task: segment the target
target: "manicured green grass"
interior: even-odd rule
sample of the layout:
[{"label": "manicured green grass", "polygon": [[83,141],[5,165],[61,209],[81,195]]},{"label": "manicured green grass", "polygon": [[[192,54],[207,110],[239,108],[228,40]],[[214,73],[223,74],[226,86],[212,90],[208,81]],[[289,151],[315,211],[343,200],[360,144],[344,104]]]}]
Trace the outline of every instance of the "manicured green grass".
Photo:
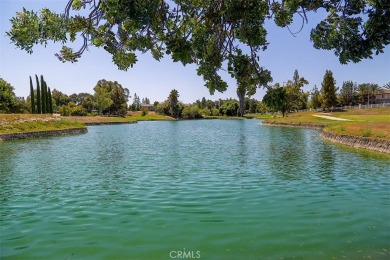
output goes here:
[{"label": "manicured green grass", "polygon": [[270,119],[279,117],[282,117],[278,115],[266,114],[245,114],[244,117],[248,119]]},{"label": "manicured green grass", "polygon": [[97,116],[69,116],[65,117],[62,117],[69,121],[83,123],[83,124],[94,123],[107,123],[126,122],[134,122],[135,120],[128,117],[115,117]]},{"label": "manicured green grass", "polygon": [[148,112],[146,115],[142,116],[141,112],[129,112],[128,116],[123,117],[107,116],[75,116],[63,117],[70,121],[74,121],[87,124],[90,123],[110,123],[127,122],[146,121],[167,120],[174,120],[174,118],[166,116],[159,115],[154,112]]},{"label": "manicured green grass", "polygon": [[159,121],[163,120],[165,121],[176,120],[172,117],[160,115],[156,113],[151,111],[146,114],[147,115],[142,116],[142,113],[138,111],[139,112],[133,112],[129,114],[131,115],[125,118],[128,118],[137,121]]},{"label": "manicured green grass", "polygon": [[58,117],[49,115],[40,115],[18,114],[0,114],[0,134],[5,134],[27,132],[33,132],[55,130],[60,130],[76,128],[82,128],[87,127],[81,123],[68,121]]},{"label": "manicured green grass", "polygon": [[204,114],[203,119],[238,119],[242,120],[240,119],[246,119],[242,117],[232,116],[205,116]]},{"label": "manicured green grass", "polygon": [[[305,123],[320,124],[325,126],[325,130],[339,134],[342,134],[358,136],[385,139],[390,140],[390,108],[373,108],[371,109],[356,109],[343,112],[324,113],[314,112],[293,113],[283,118],[275,118],[265,120],[271,122],[289,123],[294,124]],[[315,115],[323,115],[352,120],[350,121],[337,121],[313,116]]]}]

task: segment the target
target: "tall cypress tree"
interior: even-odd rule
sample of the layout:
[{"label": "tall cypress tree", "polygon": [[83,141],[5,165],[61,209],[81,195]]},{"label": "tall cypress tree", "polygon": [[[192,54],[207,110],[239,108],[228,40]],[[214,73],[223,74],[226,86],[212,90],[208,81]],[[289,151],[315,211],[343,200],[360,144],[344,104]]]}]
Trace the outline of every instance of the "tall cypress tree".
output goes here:
[{"label": "tall cypress tree", "polygon": [[42,74],[41,76],[41,96],[42,108],[42,112],[44,115],[47,111],[46,104],[47,100],[46,95],[46,84],[44,80]]},{"label": "tall cypress tree", "polygon": [[49,112],[51,114],[53,114],[53,108],[52,99],[50,87],[48,89],[48,96]]},{"label": "tall cypress tree", "polygon": [[37,75],[34,76],[36,76],[37,92],[37,113],[40,114],[42,113],[41,106],[41,94],[39,80]]},{"label": "tall cypress tree", "polygon": [[51,114],[53,113],[52,102],[51,96],[51,92],[50,88],[46,85],[47,89],[47,97],[48,101],[47,102],[48,111],[47,112]]},{"label": "tall cypress tree", "polygon": [[35,112],[35,103],[34,90],[31,75],[30,78],[30,95],[31,109],[31,113],[34,114]]},{"label": "tall cypress tree", "polygon": [[49,103],[48,94],[48,90],[47,86],[46,81],[44,81],[45,95],[45,106],[46,110],[44,111],[47,113],[49,113],[50,109],[49,108]]}]

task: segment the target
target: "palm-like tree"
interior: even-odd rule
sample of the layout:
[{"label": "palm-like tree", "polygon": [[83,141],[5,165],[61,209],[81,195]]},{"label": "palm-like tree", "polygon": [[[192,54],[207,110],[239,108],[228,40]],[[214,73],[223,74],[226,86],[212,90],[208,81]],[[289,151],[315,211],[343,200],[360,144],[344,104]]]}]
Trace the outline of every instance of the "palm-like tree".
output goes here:
[{"label": "palm-like tree", "polygon": [[380,90],[380,88],[378,84],[366,83],[362,83],[364,84],[359,84],[358,89],[358,94],[360,98],[360,102],[364,104],[372,104],[375,98],[375,94],[377,94]]},{"label": "palm-like tree", "polygon": [[172,117],[177,118],[179,115],[178,99],[179,95],[178,91],[175,89],[173,89],[170,93],[168,99],[170,110],[169,110]]},{"label": "palm-like tree", "polygon": [[369,104],[372,103],[374,103],[375,98],[376,94],[380,91],[380,86],[377,84],[369,84],[368,92],[369,100]]},{"label": "palm-like tree", "polygon": [[385,84],[381,87],[380,86],[380,91],[390,90],[390,82],[389,82]]}]

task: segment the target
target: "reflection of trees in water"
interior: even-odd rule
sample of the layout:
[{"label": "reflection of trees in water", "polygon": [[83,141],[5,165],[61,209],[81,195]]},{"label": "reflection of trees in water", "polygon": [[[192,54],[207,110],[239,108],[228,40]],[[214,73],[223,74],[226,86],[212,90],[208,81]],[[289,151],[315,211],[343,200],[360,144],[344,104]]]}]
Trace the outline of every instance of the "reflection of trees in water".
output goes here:
[{"label": "reflection of trees in water", "polygon": [[[82,176],[91,176],[89,183],[98,186],[101,190],[103,195],[105,192],[108,193],[120,190],[119,186],[124,182],[128,182],[131,178],[129,171],[133,167],[130,162],[125,162],[128,158],[129,152],[134,149],[129,141],[128,129],[124,130],[122,128],[128,128],[128,125],[114,125],[110,126],[98,126],[94,127],[90,134],[88,141],[83,147],[84,149],[79,155],[83,157],[83,161],[77,166],[78,170]],[[105,198],[109,198],[107,196],[101,196]]]},{"label": "reflection of trees in water", "polygon": [[270,153],[269,162],[272,175],[273,175],[279,179],[288,180],[298,180],[307,179],[316,176],[328,180],[334,180],[335,155],[332,147],[323,144],[321,140],[317,141],[312,139],[312,136],[318,134],[317,132],[312,132],[311,130],[288,128],[280,128],[276,127],[269,130],[269,141],[268,148]]},{"label": "reflection of trees in water", "polygon": [[17,165],[18,164],[14,161],[16,160],[15,154],[17,153],[17,146],[13,145],[9,145],[9,144],[5,142],[0,145],[0,188],[1,186],[0,193],[0,202],[5,202],[12,191],[9,188],[10,185],[8,185],[12,176],[14,172],[15,165]]},{"label": "reflection of trees in water", "polygon": [[238,128],[239,134],[239,135],[237,139],[238,157],[239,163],[240,168],[246,166],[248,162],[248,147],[246,133],[247,135],[247,130],[245,125],[246,121],[244,120],[240,120],[239,129]]},{"label": "reflection of trees in water", "polygon": [[336,155],[334,154],[333,147],[326,145],[321,145],[321,146],[318,157],[316,159],[318,167],[318,171],[317,173],[320,178],[324,180],[335,180],[335,163],[336,159],[335,157]]},{"label": "reflection of trees in water", "polygon": [[26,140],[11,142],[7,142],[1,145],[0,150],[0,196],[2,202],[14,199],[15,191],[18,196],[25,196],[29,198],[29,206],[33,205],[37,208],[45,204],[47,201],[56,199],[58,190],[61,185],[61,180],[63,175],[57,167],[60,161],[65,159],[61,155],[65,154],[60,149],[64,146],[60,144],[64,137],[47,138]]},{"label": "reflection of trees in water", "polygon": [[167,142],[165,144],[165,149],[163,149],[167,151],[167,155],[166,162],[169,166],[169,170],[168,168],[169,174],[175,179],[179,179],[182,174],[180,170],[183,167],[182,162],[180,145],[179,138],[179,132],[178,128],[179,126],[179,122],[173,121],[175,122],[170,122],[169,126],[169,134]]},{"label": "reflection of trees in water", "polygon": [[[119,131],[116,131],[113,127],[113,131],[105,131],[104,134],[109,136],[102,136],[98,135],[93,140],[93,146],[95,150],[96,148],[97,154],[97,158],[96,163],[104,165],[114,166],[121,163],[125,158],[126,152],[127,149],[131,149],[131,147],[126,147],[126,143],[123,139],[127,137],[121,135]],[[111,127],[111,126],[101,126],[104,127]],[[124,127],[123,125],[119,127]],[[119,126],[112,126],[117,127]]]},{"label": "reflection of trees in water", "polygon": [[305,130],[301,129],[272,127],[269,132],[268,149],[270,153],[269,161],[268,162],[270,169],[272,175],[279,179],[288,180],[306,179],[309,173],[306,166],[308,157],[307,155]]}]

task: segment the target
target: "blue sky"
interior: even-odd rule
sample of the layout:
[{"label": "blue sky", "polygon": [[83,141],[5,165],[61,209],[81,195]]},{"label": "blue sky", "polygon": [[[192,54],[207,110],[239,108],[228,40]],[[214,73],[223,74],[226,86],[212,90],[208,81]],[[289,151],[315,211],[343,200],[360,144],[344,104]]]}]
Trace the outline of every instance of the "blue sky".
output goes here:
[{"label": "blue sky", "polygon": [[[42,74],[51,89],[57,89],[67,94],[86,92],[93,93],[93,88],[98,80],[103,79],[117,81],[130,90],[131,96],[135,93],[141,97],[147,97],[152,101],[162,101],[166,99],[170,91],[175,88],[179,91],[181,101],[188,103],[200,99],[204,96],[213,100],[220,98],[235,98],[236,83],[226,74],[224,78],[230,86],[225,93],[215,93],[212,97],[204,85],[203,79],[196,74],[196,66],[190,65],[184,66],[180,63],[174,63],[168,56],[159,62],[153,59],[150,54],[138,55],[138,62],[133,68],[126,71],[119,71],[113,62],[111,56],[102,49],[91,47],[77,63],[62,63],[53,55],[61,49],[61,44],[49,43],[48,47],[36,46],[32,55],[13,46],[5,33],[11,27],[9,19],[24,7],[29,10],[37,11],[44,7],[61,12],[66,6],[67,0],[46,1],[36,0],[0,0],[0,76],[14,86],[16,95],[27,97],[29,93],[29,76]],[[292,36],[286,28],[275,27],[272,23],[267,23],[268,34],[267,39],[270,43],[267,50],[260,54],[260,62],[262,66],[271,71],[274,82],[283,83],[292,78],[294,70],[298,69],[300,75],[306,78],[310,83],[303,89],[310,90],[316,85],[320,88],[324,73],[328,69],[332,70],[338,87],[341,87],[343,81],[351,80],[358,83],[375,83],[382,85],[390,81],[390,46],[387,46],[383,54],[356,64],[341,65],[332,51],[317,50],[313,47],[309,37],[310,31],[323,17],[323,13],[312,13],[308,16],[309,22],[296,37]],[[265,91],[259,88],[254,98],[261,100]],[[298,20],[290,29],[297,32],[301,25]]]}]

